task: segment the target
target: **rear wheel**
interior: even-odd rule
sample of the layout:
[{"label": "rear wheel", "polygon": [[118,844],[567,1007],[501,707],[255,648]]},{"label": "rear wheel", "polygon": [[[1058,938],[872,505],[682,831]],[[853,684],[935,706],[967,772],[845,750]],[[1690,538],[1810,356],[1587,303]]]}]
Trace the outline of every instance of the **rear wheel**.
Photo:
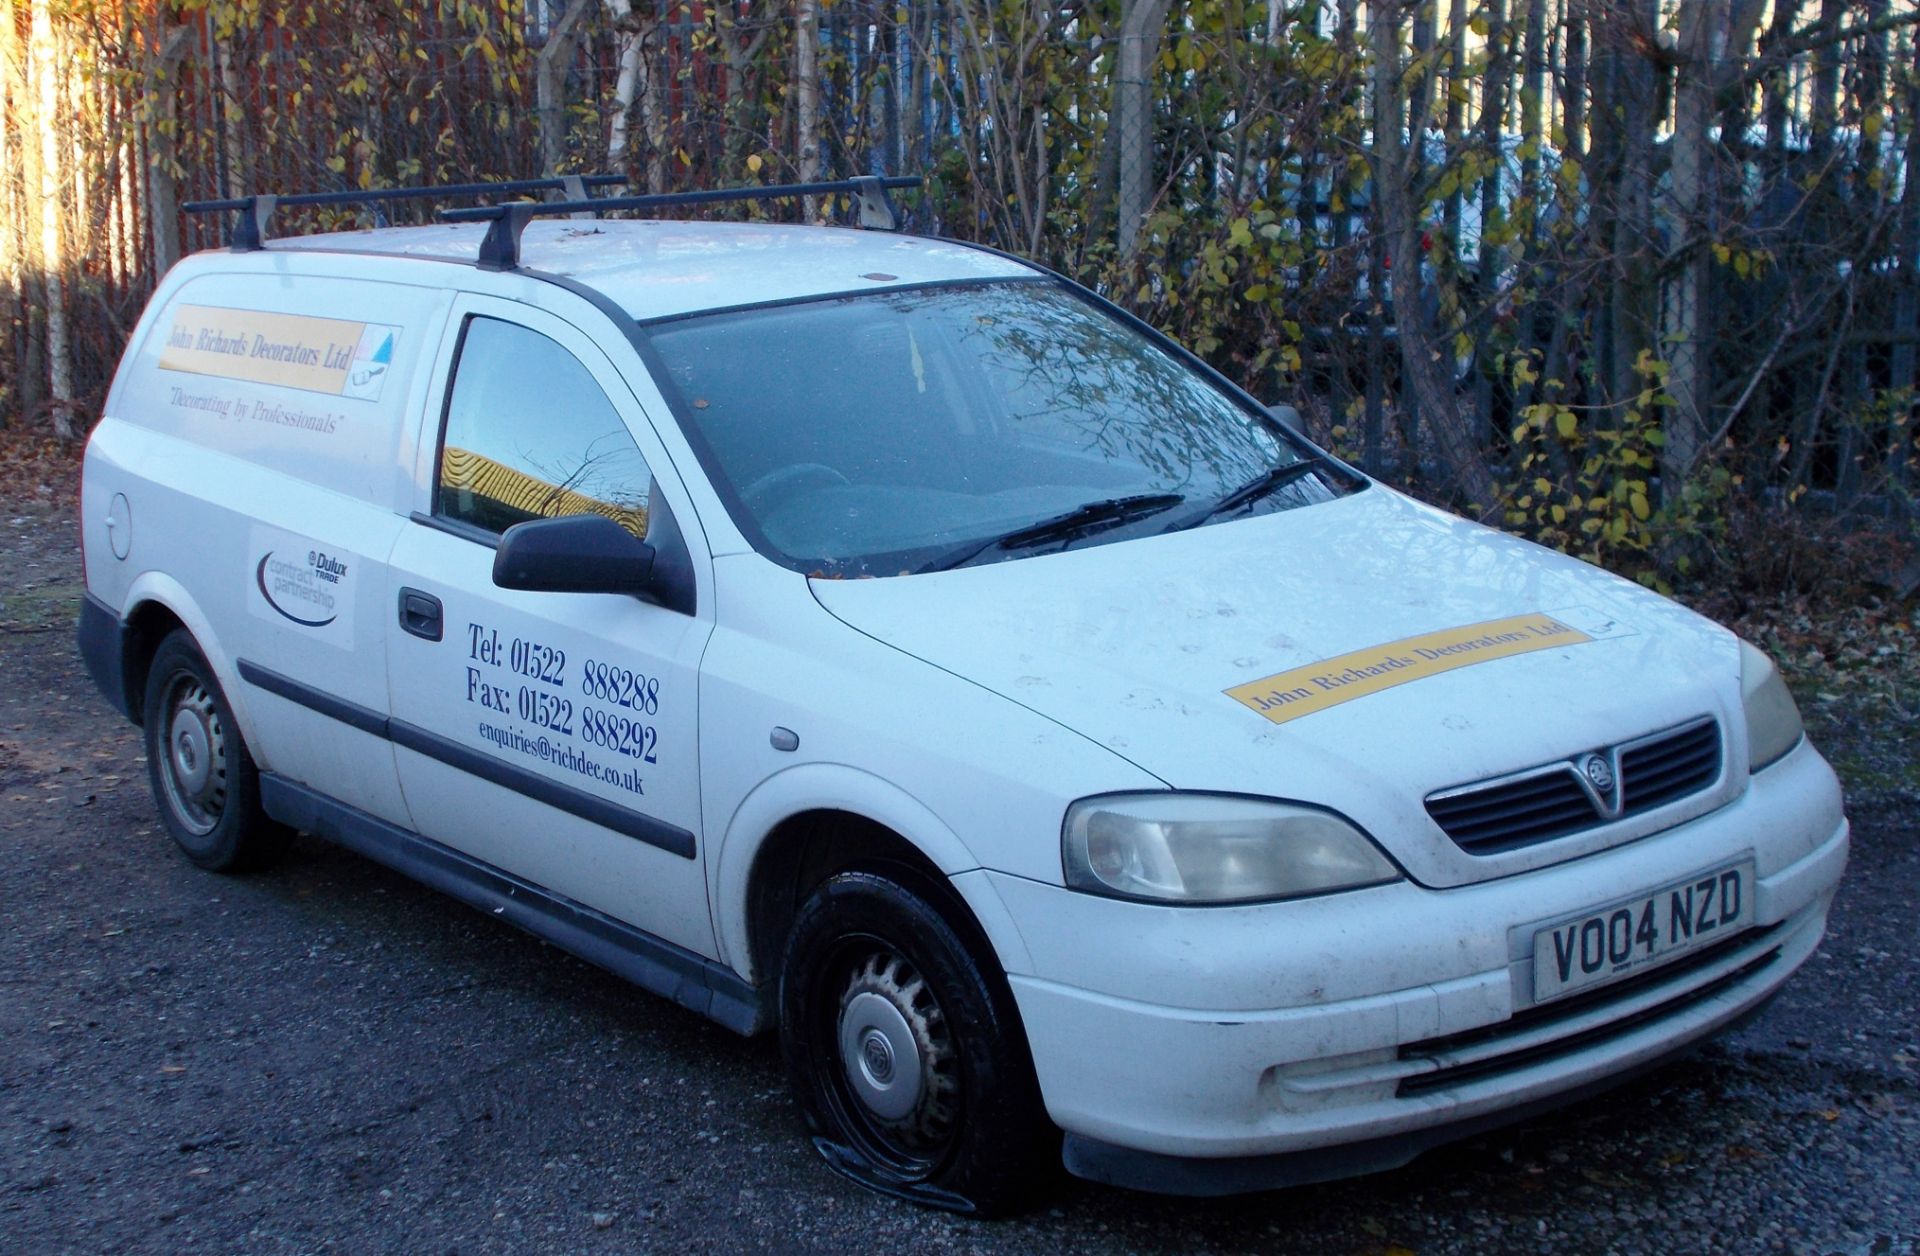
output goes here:
[{"label": "rear wheel", "polygon": [[189,633],[182,628],[163,639],[150,664],[143,708],[143,730],[151,783],[162,824],[191,862],[213,871],[240,871],[267,866],[284,852],[291,832],[265,816],[260,804],[258,774],[217,680]]},{"label": "rear wheel", "polygon": [[983,1215],[1006,1213],[1024,1204],[1057,1164],[1058,1140],[1044,1113],[1020,1022],[1002,975],[935,905],[945,896],[904,870],[843,872],[828,879],[803,903],[790,933],[780,981],[781,1034],[790,1077],[817,1148],[836,1170],[864,1185],[928,1205]]}]

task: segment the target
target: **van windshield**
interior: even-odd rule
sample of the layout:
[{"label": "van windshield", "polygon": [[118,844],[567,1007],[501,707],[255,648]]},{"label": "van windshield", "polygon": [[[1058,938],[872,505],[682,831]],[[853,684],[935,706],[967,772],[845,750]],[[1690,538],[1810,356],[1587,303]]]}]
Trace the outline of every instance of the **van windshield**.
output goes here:
[{"label": "van windshield", "polygon": [[917,288],[673,320],[648,329],[683,419],[742,529],[768,557],[800,570],[840,576],[888,576],[1090,545],[1329,499],[1347,483],[1287,437],[1272,418],[1229,393],[1142,333],[1053,281],[1037,280]]}]

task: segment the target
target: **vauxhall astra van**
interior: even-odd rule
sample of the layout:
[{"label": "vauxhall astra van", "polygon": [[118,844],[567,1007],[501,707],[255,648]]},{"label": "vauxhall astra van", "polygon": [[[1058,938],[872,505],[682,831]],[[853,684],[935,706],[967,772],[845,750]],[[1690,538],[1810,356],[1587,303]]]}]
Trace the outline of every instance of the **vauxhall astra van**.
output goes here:
[{"label": "vauxhall astra van", "polygon": [[1082,287],[999,252],[881,230],[548,217],[522,205],[464,222],[273,240],[191,256],[167,274],[134,332],[84,460],[82,654],[107,698],[142,728],[159,818],[188,860],[221,873],[267,865],[297,830],[341,844],[507,920],[741,1033],[775,1032],[811,1141],[837,1172],[929,1205],[988,1214],[1017,1206],[1051,1166],[1122,1187],[1201,1195],[1264,1189],[1402,1165],[1426,1148],[1616,1083],[1756,1013],[1820,942],[1850,840],[1839,791],[1773,665],[1726,630],[1623,579],[1415,502],[1327,454],[1190,354]]}]

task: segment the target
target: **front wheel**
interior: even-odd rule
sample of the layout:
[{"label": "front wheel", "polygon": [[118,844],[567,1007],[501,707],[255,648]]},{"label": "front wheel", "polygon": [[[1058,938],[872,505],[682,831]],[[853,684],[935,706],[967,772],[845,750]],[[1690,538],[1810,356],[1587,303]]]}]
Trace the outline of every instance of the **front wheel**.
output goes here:
[{"label": "front wheel", "polygon": [[143,708],[143,732],[151,782],[161,822],[186,856],[198,866],[215,871],[240,871],[267,866],[285,851],[291,832],[265,816],[260,802],[258,774],[220,686],[192,637],[182,628],[163,639],[150,664]]},{"label": "front wheel", "polygon": [[836,1170],[863,1185],[919,1203],[979,1215],[1002,1214],[1020,1207],[1057,1164],[1058,1139],[1044,1113],[1021,1025],[1003,977],[934,905],[943,895],[911,876],[852,870],[828,878],[800,908],[789,937],[780,978],[780,1025],[787,1068],[816,1147]]}]

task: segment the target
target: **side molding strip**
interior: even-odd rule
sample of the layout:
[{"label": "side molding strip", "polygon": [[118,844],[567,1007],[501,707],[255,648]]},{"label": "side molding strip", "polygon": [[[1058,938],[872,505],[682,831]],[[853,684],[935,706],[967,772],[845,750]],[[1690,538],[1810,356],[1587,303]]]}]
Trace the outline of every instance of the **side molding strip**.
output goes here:
[{"label": "side molding strip", "polygon": [[260,774],[263,809],[277,821],[328,840],[500,918],[583,959],[745,1035],[755,1034],[769,1022],[762,992],[728,968],[568,898],[562,897],[432,840],[390,824],[277,775]]},{"label": "side molding strip", "polygon": [[504,762],[422,728],[340,698],[246,660],[237,661],[237,670],[249,684],[370,734],[655,847],[691,860],[696,857],[696,841],[693,833],[518,766]]},{"label": "side molding strip", "polygon": [[242,659],[235,663],[240,676],[249,684],[382,739],[390,739],[388,718],[378,712],[340,698],[271,670]]}]

